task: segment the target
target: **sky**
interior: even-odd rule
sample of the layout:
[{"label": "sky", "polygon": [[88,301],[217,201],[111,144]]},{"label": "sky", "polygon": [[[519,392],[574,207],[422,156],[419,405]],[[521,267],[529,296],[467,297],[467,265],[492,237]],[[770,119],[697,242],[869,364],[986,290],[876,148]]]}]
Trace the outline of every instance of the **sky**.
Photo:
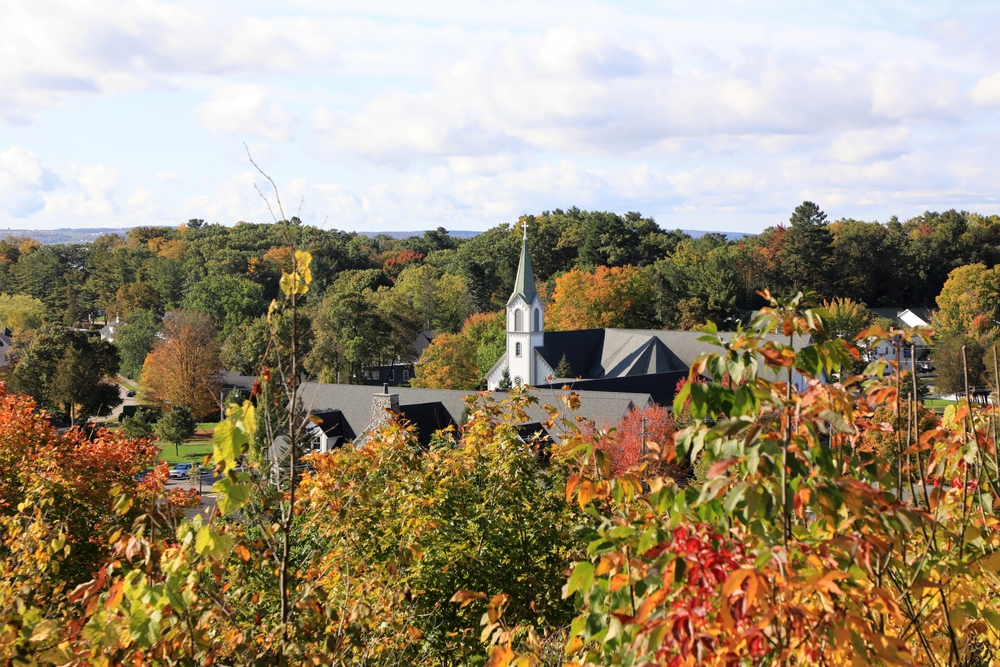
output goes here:
[{"label": "sky", "polygon": [[248,156],[275,182],[285,216],[330,229],[385,231],[429,229],[482,230],[525,214],[572,207],[652,215],[663,228],[754,232],[785,220],[800,201],[813,200],[833,218],[881,220],[952,208],[996,214],[1000,166],[1000,8],[998,2],[810,1],[647,2],[637,1],[421,2],[240,1],[0,0],[0,229],[176,225],[193,217],[224,224],[269,221],[278,212],[272,189]]}]

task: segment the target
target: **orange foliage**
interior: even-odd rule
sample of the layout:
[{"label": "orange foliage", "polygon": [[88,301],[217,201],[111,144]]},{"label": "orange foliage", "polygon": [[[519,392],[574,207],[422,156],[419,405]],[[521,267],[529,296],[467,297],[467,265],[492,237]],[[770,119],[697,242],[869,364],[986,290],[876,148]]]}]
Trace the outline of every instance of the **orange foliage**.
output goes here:
[{"label": "orange foliage", "polygon": [[588,273],[575,268],[557,279],[552,301],[547,313],[547,328],[554,330],[573,330],[597,328],[644,328],[650,325],[654,292],[652,283],[644,271],[636,267],[610,267],[601,266],[593,273]]},{"label": "orange foliage", "polygon": [[475,359],[475,353],[468,338],[460,334],[444,334],[437,335],[425,350],[415,368],[416,376],[410,384],[415,387],[445,389],[474,389],[479,381],[480,371]]},{"label": "orange foliage", "polygon": [[401,250],[391,254],[384,262],[383,267],[383,271],[394,280],[407,266],[423,264],[424,254],[411,250]]},{"label": "orange foliage", "polygon": [[[648,451],[667,451],[671,446],[671,439],[677,428],[668,407],[655,405],[639,409],[633,408],[614,425],[614,429],[609,428],[607,424],[599,431],[592,425],[583,430],[584,441],[593,443],[596,448],[606,453],[611,460],[611,475],[617,477],[641,462],[643,446],[643,430]],[[679,477],[681,470],[665,470],[666,474],[674,473]]]},{"label": "orange foliage", "polygon": [[99,429],[89,440],[79,428],[59,434],[30,397],[8,392],[0,382],[0,514],[11,514],[30,496],[36,497],[40,494],[50,497],[66,527],[71,546],[70,559],[63,567],[71,567],[76,574],[89,576],[107,550],[107,531],[114,526],[130,526],[134,513],[119,516],[114,512],[115,490],[129,493],[137,500],[136,507],[152,505],[153,500],[161,494],[166,480],[166,467],[140,482],[135,479],[138,472],[153,465],[159,453],[159,448],[147,439],[132,440],[120,433]]},{"label": "orange foliage", "polygon": [[145,362],[141,377],[142,390],[145,397],[158,407],[165,409],[177,406],[187,408],[195,418],[207,417],[217,409],[220,380],[219,372],[222,367],[212,325],[207,317],[199,313],[183,311],[172,311],[165,316],[163,322],[163,340],[158,340]]}]

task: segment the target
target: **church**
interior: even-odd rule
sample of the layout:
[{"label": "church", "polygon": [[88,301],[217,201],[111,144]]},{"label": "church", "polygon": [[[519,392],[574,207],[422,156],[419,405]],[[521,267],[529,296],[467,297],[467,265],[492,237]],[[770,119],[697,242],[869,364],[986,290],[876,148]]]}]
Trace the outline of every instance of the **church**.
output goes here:
[{"label": "church", "polygon": [[[507,314],[506,351],[486,375],[489,390],[498,390],[506,371],[513,386],[524,385],[539,388],[559,388],[568,384],[576,390],[615,392],[638,392],[649,394],[657,404],[671,405],[678,381],[687,376],[690,366],[700,354],[718,349],[698,340],[704,333],[695,331],[641,330],[608,328],[570,331],[545,331],[545,306],[537,292],[525,228],[515,286],[506,306]],[[559,367],[570,372],[561,377],[555,375]],[[795,342],[796,349],[807,341]]]}]

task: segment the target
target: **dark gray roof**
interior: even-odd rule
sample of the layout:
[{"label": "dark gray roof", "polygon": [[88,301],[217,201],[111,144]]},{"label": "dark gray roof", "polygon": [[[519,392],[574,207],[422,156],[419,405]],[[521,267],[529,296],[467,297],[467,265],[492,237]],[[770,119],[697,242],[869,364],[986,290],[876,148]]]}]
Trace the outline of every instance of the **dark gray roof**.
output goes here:
[{"label": "dark gray roof", "polygon": [[[574,376],[586,379],[618,378],[686,371],[698,356],[706,352],[720,351],[718,347],[698,339],[706,334],[695,331],[605,329],[546,332],[543,346],[537,350],[553,370],[565,354]],[[797,350],[807,343],[805,339],[797,338],[792,344]],[[734,333],[720,332],[722,340],[730,340]],[[770,335],[777,342],[788,342],[783,336]]]},{"label": "dark gray roof", "polygon": [[[548,404],[557,408],[560,416],[571,418],[578,415],[601,424],[615,424],[630,408],[645,406],[653,401],[647,393],[580,391],[580,409],[571,412],[560,398],[567,393],[557,389],[540,389],[529,392],[539,399],[539,404],[530,405],[526,410],[527,422],[544,422],[550,416],[540,405]],[[312,413],[327,413],[338,410],[343,419],[343,434],[350,439],[358,436],[370,422],[373,395],[382,391],[374,391],[372,386],[313,383],[303,383],[301,395],[305,408]],[[463,398],[477,393],[465,390],[444,390],[397,387],[390,391],[399,395],[400,412],[425,431],[446,427],[451,420],[460,425],[466,406]],[[500,391],[488,395],[495,400],[501,400],[508,395]],[[421,440],[429,438],[431,433],[420,433]]]}]

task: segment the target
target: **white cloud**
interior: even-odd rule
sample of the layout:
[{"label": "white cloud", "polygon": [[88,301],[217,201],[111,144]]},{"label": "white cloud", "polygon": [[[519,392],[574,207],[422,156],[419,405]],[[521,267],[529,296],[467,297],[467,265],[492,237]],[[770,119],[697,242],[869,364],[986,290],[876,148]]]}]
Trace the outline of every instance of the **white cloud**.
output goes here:
[{"label": "white cloud", "polygon": [[292,115],[276,103],[269,103],[269,91],[265,85],[232,85],[217,91],[213,99],[199,106],[197,110],[198,117],[205,127],[216,133],[246,133],[273,141],[286,141],[291,137]]},{"label": "white cloud", "polygon": [[972,102],[979,106],[993,106],[1000,105],[1000,71],[981,78],[973,85],[968,94]]},{"label": "white cloud", "polygon": [[961,111],[959,75],[912,60],[875,56],[871,62],[859,64],[846,59],[825,59],[810,51],[737,44],[704,60],[705,66],[691,67],[692,53],[669,54],[666,43],[624,38],[560,27],[535,38],[511,39],[492,51],[476,50],[441,71],[431,89],[417,92],[394,92],[376,96],[356,112],[321,107],[314,113],[313,124],[331,155],[351,155],[393,166],[404,166],[418,160],[543,151],[576,154],[623,154],[662,155],[673,150],[677,140],[713,141],[726,136],[757,137],[760,145],[788,143],[788,138],[839,130],[865,130],[903,121],[936,121]]},{"label": "white cloud", "polygon": [[43,216],[49,218],[75,218],[82,221],[107,221],[120,213],[121,208],[113,198],[120,176],[119,169],[100,164],[95,165],[71,166],[70,171],[75,174],[74,183],[77,187],[70,191],[50,194],[45,196],[45,205]]},{"label": "white cloud", "polygon": [[0,51],[4,58],[4,67],[0,69],[0,119],[23,121],[32,118],[38,110],[61,103],[69,95],[146,89],[159,86],[174,87],[177,77],[197,75],[222,76],[239,73],[261,73],[328,68],[339,63],[338,53],[324,21],[305,17],[243,17],[212,2],[187,3],[179,2],[109,0],[96,3],[82,3],[69,0],[0,0]]},{"label": "white cloud", "polygon": [[26,217],[42,209],[45,205],[44,194],[61,185],[59,177],[54,173],[44,168],[35,154],[18,147],[13,147],[0,153],[0,211],[14,218]]},{"label": "white cloud", "polygon": [[174,171],[158,171],[156,174],[156,179],[161,182],[172,183],[180,182],[181,178],[178,172]]},{"label": "white cloud", "polygon": [[911,135],[909,128],[903,127],[887,127],[873,130],[859,130],[842,133],[833,140],[830,149],[830,154],[833,159],[838,161],[855,163],[894,159],[905,153],[909,147]]}]

